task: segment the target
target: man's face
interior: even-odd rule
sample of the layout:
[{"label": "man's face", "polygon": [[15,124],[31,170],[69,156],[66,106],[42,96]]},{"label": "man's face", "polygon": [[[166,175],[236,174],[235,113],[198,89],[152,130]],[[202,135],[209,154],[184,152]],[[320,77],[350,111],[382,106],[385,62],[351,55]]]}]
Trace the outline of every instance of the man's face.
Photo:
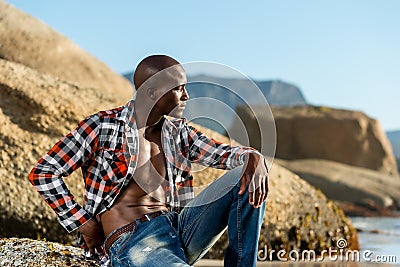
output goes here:
[{"label": "man's face", "polygon": [[179,66],[168,71],[164,81],[163,81],[161,86],[157,88],[159,98],[155,106],[155,107],[160,113],[178,118],[181,118],[186,105],[186,101],[190,98],[186,90],[186,85],[187,81],[185,71]]}]

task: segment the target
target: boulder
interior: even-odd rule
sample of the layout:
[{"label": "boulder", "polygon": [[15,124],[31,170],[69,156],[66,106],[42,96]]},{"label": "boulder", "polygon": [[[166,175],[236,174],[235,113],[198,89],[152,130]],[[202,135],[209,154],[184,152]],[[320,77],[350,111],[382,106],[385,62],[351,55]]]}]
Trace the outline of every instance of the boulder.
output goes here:
[{"label": "boulder", "polygon": [[[378,171],[392,175],[398,175],[397,164],[389,141],[379,122],[359,111],[342,110],[325,107],[303,106],[297,106],[293,107],[272,107],[272,112],[275,120],[277,136],[276,157],[288,160],[313,158],[330,160],[343,163],[354,166],[362,167]],[[254,115],[247,108],[239,107],[237,113],[248,129],[250,144],[256,147],[260,145],[258,124],[254,120]],[[263,107],[256,106],[251,109],[256,110]],[[263,120],[269,120],[268,116]],[[267,141],[262,140],[264,144]]]},{"label": "boulder", "polygon": [[0,58],[23,64],[40,72],[50,74],[63,80],[85,87],[91,87],[101,89],[108,92],[118,94],[123,103],[130,99],[133,94],[133,88],[127,80],[113,71],[102,62],[83,50],[66,37],[60,34],[42,22],[19,10],[4,1],[0,1]]},{"label": "boulder", "polygon": [[275,160],[281,165],[297,174],[311,184],[320,189],[329,198],[338,202],[345,210],[346,214],[359,216],[372,215],[386,215],[390,214],[390,210],[397,210],[400,206],[400,177],[386,174],[368,169],[331,161],[318,159],[303,159],[301,160],[293,160],[289,161],[283,160]]}]

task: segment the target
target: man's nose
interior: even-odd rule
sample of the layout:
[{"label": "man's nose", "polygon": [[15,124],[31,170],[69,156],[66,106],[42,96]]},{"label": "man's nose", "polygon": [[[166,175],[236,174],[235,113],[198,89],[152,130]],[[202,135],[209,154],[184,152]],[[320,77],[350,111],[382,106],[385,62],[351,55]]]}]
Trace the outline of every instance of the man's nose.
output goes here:
[{"label": "man's nose", "polygon": [[187,88],[185,88],[182,95],[181,99],[184,101],[187,101],[189,99],[189,95],[186,89]]}]

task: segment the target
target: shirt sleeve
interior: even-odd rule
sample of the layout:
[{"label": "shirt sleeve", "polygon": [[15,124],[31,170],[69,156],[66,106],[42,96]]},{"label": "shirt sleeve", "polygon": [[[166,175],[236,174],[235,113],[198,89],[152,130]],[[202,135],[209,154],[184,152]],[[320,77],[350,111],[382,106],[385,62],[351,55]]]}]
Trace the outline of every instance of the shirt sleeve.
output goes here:
[{"label": "shirt sleeve", "polygon": [[262,154],[252,147],[238,146],[233,146],[219,142],[213,139],[208,137],[193,127],[187,124],[187,135],[189,146],[189,159],[194,163],[200,164],[206,166],[223,169],[232,169],[244,164],[245,164],[246,157],[245,156],[250,153]]},{"label": "shirt sleeve", "polygon": [[39,160],[29,174],[29,180],[39,193],[55,212],[61,225],[69,232],[71,232],[88,221],[91,217],[75,200],[64,182],[62,177],[70,175],[72,172],[81,167],[97,148],[99,127],[99,119],[97,115],[93,115],[80,122],[77,128],[64,137],[53,146],[48,153]]}]

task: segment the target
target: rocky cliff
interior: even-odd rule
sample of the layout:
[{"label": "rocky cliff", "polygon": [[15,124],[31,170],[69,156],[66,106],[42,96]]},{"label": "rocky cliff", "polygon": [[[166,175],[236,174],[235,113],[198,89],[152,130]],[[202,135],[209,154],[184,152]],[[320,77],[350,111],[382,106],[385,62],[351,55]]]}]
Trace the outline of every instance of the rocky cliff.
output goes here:
[{"label": "rocky cliff", "polygon": [[361,112],[355,111],[334,109],[325,107],[315,107],[310,106],[306,107],[273,108],[273,114],[275,119],[277,134],[277,144],[276,157],[286,159],[317,158],[335,161],[355,166],[367,168],[380,171],[385,173],[397,175],[397,166],[391,146],[388,139],[379,122]]},{"label": "rocky cliff", "polygon": [[[325,107],[303,106],[295,107],[273,107],[272,111],[275,121],[277,137],[276,157],[289,160],[310,158],[323,159],[339,162],[354,166],[362,167],[378,171],[392,175],[398,175],[396,162],[391,145],[379,122],[359,111],[342,110]],[[257,122],[255,122],[252,113],[245,107],[238,107],[237,112],[244,123],[248,126],[251,144],[258,148],[260,143],[257,130]],[[252,107],[253,111],[263,107]],[[265,120],[269,119],[268,115]]]},{"label": "rocky cliff", "polygon": [[[361,112],[320,107],[306,106],[302,107],[272,107],[276,128],[277,141],[276,158],[284,159],[277,162],[299,175],[310,183],[323,191],[328,197],[337,201],[350,215],[388,215],[399,208],[400,201],[399,188],[400,180],[391,146],[378,121],[370,118]],[[263,136],[264,140],[260,139],[259,123],[255,120],[253,113],[247,107],[238,106],[237,113],[248,129],[250,144],[256,148],[269,142],[269,136]],[[266,121],[271,120],[268,114],[258,119]],[[241,125],[236,122],[230,132],[235,132],[235,125]],[[255,106],[251,108],[255,110],[263,108]]]}]

